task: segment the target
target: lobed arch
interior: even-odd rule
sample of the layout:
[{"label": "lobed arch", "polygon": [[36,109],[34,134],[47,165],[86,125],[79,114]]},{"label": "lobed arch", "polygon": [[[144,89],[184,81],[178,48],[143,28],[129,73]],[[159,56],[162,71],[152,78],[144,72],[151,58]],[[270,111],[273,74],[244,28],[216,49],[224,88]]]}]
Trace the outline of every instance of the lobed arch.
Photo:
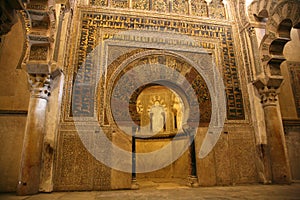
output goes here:
[{"label": "lobed arch", "polygon": [[251,22],[265,22],[264,20],[268,18],[270,14],[276,6],[278,3],[278,1],[276,0],[262,0],[264,1],[259,0],[255,0],[249,5],[248,10],[248,15]]},{"label": "lobed arch", "polygon": [[190,112],[188,98],[186,95],[186,93],[177,85],[169,81],[161,80],[159,80],[152,83],[147,84],[140,87],[132,93],[132,95],[130,99],[131,104],[128,106],[130,106],[129,110],[130,112],[131,118],[136,124],[136,125],[140,126],[140,116],[137,110],[137,100],[139,96],[145,89],[150,88],[153,86],[164,86],[166,85],[179,96],[182,101],[183,104],[186,109],[184,110],[183,117],[183,124],[187,123],[187,120]]},{"label": "lobed arch", "polygon": [[273,9],[266,23],[266,33],[262,40],[259,48],[260,52],[260,56],[262,63],[263,68],[266,76],[281,76],[280,67],[281,63],[286,60],[283,54],[284,45],[291,40],[290,36],[290,32],[292,28],[299,28],[300,22],[300,3],[294,0],[288,0],[280,3]]},{"label": "lobed arch", "polygon": [[[248,6],[248,15],[249,23],[263,23],[265,28],[265,34],[261,41],[259,45],[259,53],[262,69],[260,74],[256,74],[261,78],[265,76],[269,77],[272,76],[274,77],[277,76],[276,86],[274,87],[279,87],[281,83],[280,79],[282,79],[280,70],[280,66],[283,61],[285,61],[285,57],[283,55],[283,51],[285,44],[291,40],[290,36],[290,32],[292,28],[300,28],[300,5],[299,1],[295,0],[286,0],[282,1],[270,0],[255,0]],[[243,0],[241,0],[241,5],[246,2]]]}]

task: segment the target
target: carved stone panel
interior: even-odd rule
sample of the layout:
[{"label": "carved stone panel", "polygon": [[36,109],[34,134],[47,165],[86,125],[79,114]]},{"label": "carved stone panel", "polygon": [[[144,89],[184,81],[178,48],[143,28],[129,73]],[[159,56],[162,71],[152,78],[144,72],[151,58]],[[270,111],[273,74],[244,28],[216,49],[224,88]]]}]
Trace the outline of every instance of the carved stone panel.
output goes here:
[{"label": "carved stone panel", "polygon": [[[54,179],[54,190],[58,191],[61,190],[110,190],[110,178],[111,170],[106,166],[95,159],[87,150],[83,145],[76,131],[60,131],[59,136],[59,142],[58,156],[56,159],[56,173]],[[101,149],[110,150],[106,147],[94,146],[95,150],[101,151]],[[87,139],[89,134],[87,132]]]},{"label": "carved stone panel", "polygon": [[91,0],[89,1],[90,5],[95,6],[107,6],[107,0]]},{"label": "carved stone panel", "polygon": [[199,1],[191,1],[191,11],[192,13],[190,14],[198,16],[208,17],[208,11],[207,2],[205,0],[201,0]]},{"label": "carved stone panel", "polygon": [[111,3],[112,7],[123,8],[129,8],[129,2],[128,1],[130,0],[112,0]]},{"label": "carved stone panel", "polygon": [[152,6],[152,10],[159,12],[168,12],[169,10],[169,4],[167,0],[155,0],[154,2],[153,0]]},{"label": "carved stone panel", "polygon": [[132,0],[132,8],[134,9],[145,10],[149,10],[150,8],[149,0]]},{"label": "carved stone panel", "polygon": [[209,5],[209,16],[210,18],[221,19],[226,19],[226,15],[225,8],[223,2],[223,0],[212,0],[210,4]]},{"label": "carved stone panel", "polygon": [[188,14],[188,1],[186,0],[173,0],[172,8],[172,12],[180,14]]},{"label": "carved stone panel", "polygon": [[29,59],[32,60],[47,60],[48,56],[48,48],[49,50],[48,46],[32,46],[30,49],[30,54]]},{"label": "carved stone panel", "polygon": [[288,63],[288,67],[290,74],[290,79],[293,92],[295,104],[296,105],[296,109],[298,117],[299,119],[300,117],[300,63]]}]

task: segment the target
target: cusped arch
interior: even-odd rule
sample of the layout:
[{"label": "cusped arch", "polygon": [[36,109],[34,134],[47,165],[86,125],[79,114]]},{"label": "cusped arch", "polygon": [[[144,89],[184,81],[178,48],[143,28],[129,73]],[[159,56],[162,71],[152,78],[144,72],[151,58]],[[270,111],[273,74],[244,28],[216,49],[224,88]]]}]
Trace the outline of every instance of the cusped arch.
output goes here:
[{"label": "cusped arch", "polygon": [[248,10],[248,15],[251,22],[257,22],[257,21],[261,22],[265,22],[264,20],[268,18],[278,3],[278,1],[276,0],[255,0],[249,5]]},{"label": "cusped arch", "polygon": [[[153,86],[168,86],[168,89],[170,89],[178,95],[183,104],[185,109],[184,110],[182,123],[187,125],[188,121],[187,121],[190,114],[189,103],[188,98],[186,95],[185,91],[182,90],[182,88],[172,82],[163,80],[159,80],[142,86],[133,92],[129,102],[129,110],[131,117],[131,118],[137,126],[141,126],[140,121],[141,117],[137,109],[138,105],[138,104],[137,100],[139,96],[144,90],[152,87]],[[210,102],[209,100],[209,104],[211,104],[211,100]],[[211,108],[211,105],[209,107]],[[208,110],[210,110],[211,113],[211,109]],[[201,109],[200,112],[201,114]],[[200,120],[201,122],[201,117]]]},{"label": "cusped arch", "polygon": [[268,76],[280,75],[280,65],[285,59],[283,55],[283,50],[286,43],[290,41],[290,31],[292,27],[297,28],[300,22],[300,3],[293,0],[290,0],[279,3],[276,7],[272,12],[266,24],[266,33],[261,42],[260,47],[262,65],[265,70],[265,74]]}]

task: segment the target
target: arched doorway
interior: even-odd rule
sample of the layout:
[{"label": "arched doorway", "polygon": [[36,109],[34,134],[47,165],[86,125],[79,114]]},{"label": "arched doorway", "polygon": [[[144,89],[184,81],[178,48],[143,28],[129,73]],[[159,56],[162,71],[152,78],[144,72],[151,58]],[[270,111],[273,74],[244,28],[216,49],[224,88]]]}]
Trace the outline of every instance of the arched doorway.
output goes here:
[{"label": "arched doorway", "polygon": [[[149,85],[142,90],[137,99],[136,104],[139,115],[140,128],[136,135],[136,153],[148,153],[162,148],[172,142],[172,148],[162,156],[170,157],[172,159],[174,151],[182,144],[182,140],[187,140],[190,138],[185,135],[181,125],[186,123],[184,118],[185,108],[186,108],[180,95],[170,88],[157,84]],[[162,187],[166,182],[169,185],[186,185],[187,183],[186,179],[190,175],[191,167],[190,162],[191,164],[190,153],[187,149],[179,158],[169,165],[161,169],[151,172],[137,174],[136,178],[141,188],[150,187]],[[173,137],[177,134],[183,135],[173,142]],[[137,159],[137,162],[139,166],[139,160]]]},{"label": "arched doorway", "polygon": [[[179,178],[185,181],[185,186],[189,176],[193,173],[197,176],[196,171],[196,164],[195,155],[192,160],[190,146],[199,126],[208,126],[212,112],[212,108],[209,91],[205,81],[198,71],[189,63],[178,55],[166,52],[150,53],[141,53],[139,58],[137,54],[122,62],[115,62],[109,68],[107,86],[108,89],[106,98],[110,103],[106,108],[106,115],[108,123],[113,123],[116,128],[113,141],[116,141],[121,148],[128,150],[131,148],[122,144],[117,141],[132,139],[124,134],[130,135],[132,130],[132,135],[133,167],[132,172],[138,172],[135,176],[139,179],[165,179]],[[162,154],[156,155],[160,149],[164,149]],[[201,140],[196,142],[202,144],[203,136]],[[192,152],[195,154],[195,148]],[[121,65],[113,65],[121,63]]]}]

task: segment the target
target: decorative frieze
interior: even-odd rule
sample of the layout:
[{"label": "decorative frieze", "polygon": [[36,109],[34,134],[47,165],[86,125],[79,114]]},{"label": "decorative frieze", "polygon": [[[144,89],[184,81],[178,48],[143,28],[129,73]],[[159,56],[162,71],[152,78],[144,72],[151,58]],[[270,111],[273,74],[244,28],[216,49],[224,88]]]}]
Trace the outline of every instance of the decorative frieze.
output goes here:
[{"label": "decorative frieze", "polygon": [[38,10],[45,10],[47,7],[47,5],[43,4],[28,4],[27,7],[27,9]]},{"label": "decorative frieze", "polygon": [[222,0],[214,0],[210,3],[208,9],[208,4],[206,0],[89,0],[89,5],[94,6],[109,7],[120,8],[124,9],[125,8],[130,8],[140,10],[145,10],[164,13],[172,13],[184,15],[190,15],[204,17],[208,17],[214,19],[222,19],[226,20],[226,13],[224,5]]}]

